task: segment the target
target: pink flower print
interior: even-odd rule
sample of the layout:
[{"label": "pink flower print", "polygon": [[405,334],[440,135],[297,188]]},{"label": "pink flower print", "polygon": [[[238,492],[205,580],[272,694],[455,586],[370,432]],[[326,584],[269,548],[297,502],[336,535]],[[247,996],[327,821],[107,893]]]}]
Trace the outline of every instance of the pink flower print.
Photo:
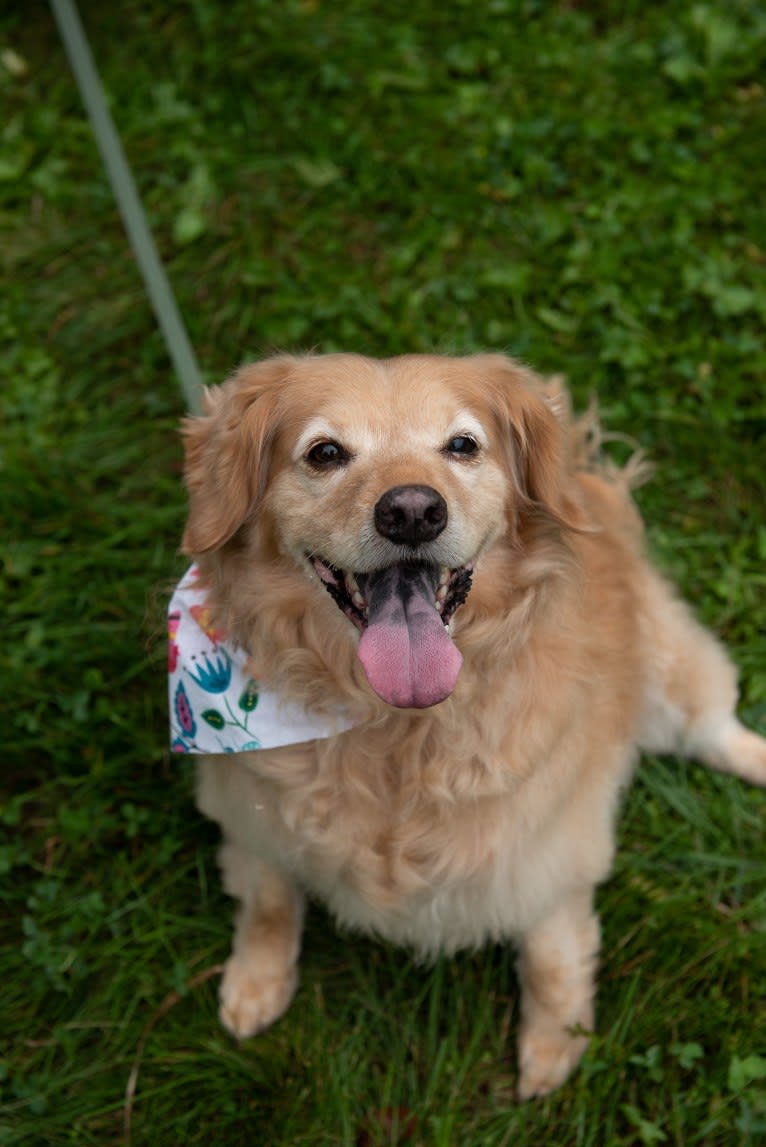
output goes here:
[{"label": "pink flower print", "polygon": [[196,725],[190,703],[183,683],[179,683],[175,694],[174,703],[175,713],[181,728],[186,735],[193,738],[196,732]]},{"label": "pink flower print", "polygon": [[176,669],[178,661],[179,651],[175,638],[179,628],[181,619],[181,615],[180,611],[171,611],[168,616],[168,636],[169,640],[168,655],[168,672],[172,674]]}]

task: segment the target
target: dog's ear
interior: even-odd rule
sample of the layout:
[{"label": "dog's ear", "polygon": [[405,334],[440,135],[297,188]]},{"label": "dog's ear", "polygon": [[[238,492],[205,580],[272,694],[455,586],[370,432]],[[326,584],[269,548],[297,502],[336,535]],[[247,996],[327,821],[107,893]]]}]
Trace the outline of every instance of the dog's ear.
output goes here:
[{"label": "dog's ear", "polygon": [[189,515],[181,547],[186,554],[195,555],[220,548],[232,537],[256,507],[266,488],[272,443],[277,429],[280,385],[286,377],[292,360],[285,356],[243,367],[223,385],[205,390],[205,415],[185,419],[182,429],[185,447],[185,479],[189,496]]},{"label": "dog's ear", "polygon": [[504,436],[509,452],[508,460],[521,498],[521,509],[543,514],[566,528],[579,531],[590,530],[592,526],[582,505],[570,468],[569,438],[571,415],[569,396],[561,379],[557,377],[544,381],[506,359],[505,384],[502,390],[503,400],[501,419],[504,425]]}]

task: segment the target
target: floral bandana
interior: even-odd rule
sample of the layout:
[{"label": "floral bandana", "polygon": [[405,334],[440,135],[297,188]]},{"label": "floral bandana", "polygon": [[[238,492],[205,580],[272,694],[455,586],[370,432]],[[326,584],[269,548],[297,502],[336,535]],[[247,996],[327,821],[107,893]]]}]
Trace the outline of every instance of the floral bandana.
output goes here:
[{"label": "floral bandana", "polygon": [[282,701],[276,693],[262,690],[250,670],[248,655],[243,648],[225,644],[225,633],[213,627],[204,589],[198,585],[198,570],[194,565],[183,577],[170,600],[168,620],[169,646],[169,698],[172,751],[180,753],[229,753],[271,748],[332,736],[352,727],[342,716],[332,720],[314,715],[297,704]]}]

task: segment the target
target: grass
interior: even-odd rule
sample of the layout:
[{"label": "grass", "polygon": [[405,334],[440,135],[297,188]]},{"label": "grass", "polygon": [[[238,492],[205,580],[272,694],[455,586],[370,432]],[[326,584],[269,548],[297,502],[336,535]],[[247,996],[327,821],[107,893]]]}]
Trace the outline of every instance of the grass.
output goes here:
[{"label": "grass", "polygon": [[[9,1147],[124,1144],[126,1105],[133,1145],[348,1145],[752,1145],[766,1132],[766,863],[763,795],[694,767],[647,759],[625,808],[616,873],[600,894],[605,936],[597,1037],[579,1074],[547,1102],[514,1104],[516,1000],[512,953],[493,949],[418,969],[403,952],[341,936],[318,908],[309,915],[301,991],[288,1017],[260,1040],[236,1047],[217,1026],[214,967],[227,955],[229,910],[214,868],[215,832],[194,812],[189,774],[167,753],[162,605],[166,587],[183,568],[178,389],[153,321],[47,7],[38,1],[0,15],[2,339],[4,374],[0,444],[2,518],[0,706],[3,733],[0,1143]],[[491,0],[463,2],[134,0],[124,5],[83,5],[86,24],[145,203],[207,378],[217,381],[242,359],[280,347],[370,351],[509,349],[544,370],[566,370],[580,402],[596,391],[611,430],[635,436],[658,463],[658,478],[640,494],[655,551],[704,619],[722,633],[743,671],[743,714],[751,724],[766,724],[766,528],[764,521],[766,242],[762,189],[765,125],[766,5],[752,0],[609,4]]]}]

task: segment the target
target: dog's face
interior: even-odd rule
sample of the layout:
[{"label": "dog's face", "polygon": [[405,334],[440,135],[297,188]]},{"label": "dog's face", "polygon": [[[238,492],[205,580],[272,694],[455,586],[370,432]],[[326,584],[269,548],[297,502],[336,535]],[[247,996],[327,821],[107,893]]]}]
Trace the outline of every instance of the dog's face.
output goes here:
[{"label": "dog's face", "polygon": [[187,425],[187,480],[192,504],[183,547],[192,555],[224,547],[241,531],[262,530],[280,551],[309,573],[319,594],[329,591],[350,624],[360,630],[359,655],[371,686],[387,703],[404,707],[424,707],[440,702],[453,690],[462,659],[449,634],[450,620],[469,592],[474,568],[486,551],[517,528],[519,516],[532,510],[566,522],[577,517],[565,491],[561,428],[530,376],[501,355],[457,359],[434,356],[409,356],[380,362],[351,354],[276,359],[245,369],[208,397],[208,415]]}]

